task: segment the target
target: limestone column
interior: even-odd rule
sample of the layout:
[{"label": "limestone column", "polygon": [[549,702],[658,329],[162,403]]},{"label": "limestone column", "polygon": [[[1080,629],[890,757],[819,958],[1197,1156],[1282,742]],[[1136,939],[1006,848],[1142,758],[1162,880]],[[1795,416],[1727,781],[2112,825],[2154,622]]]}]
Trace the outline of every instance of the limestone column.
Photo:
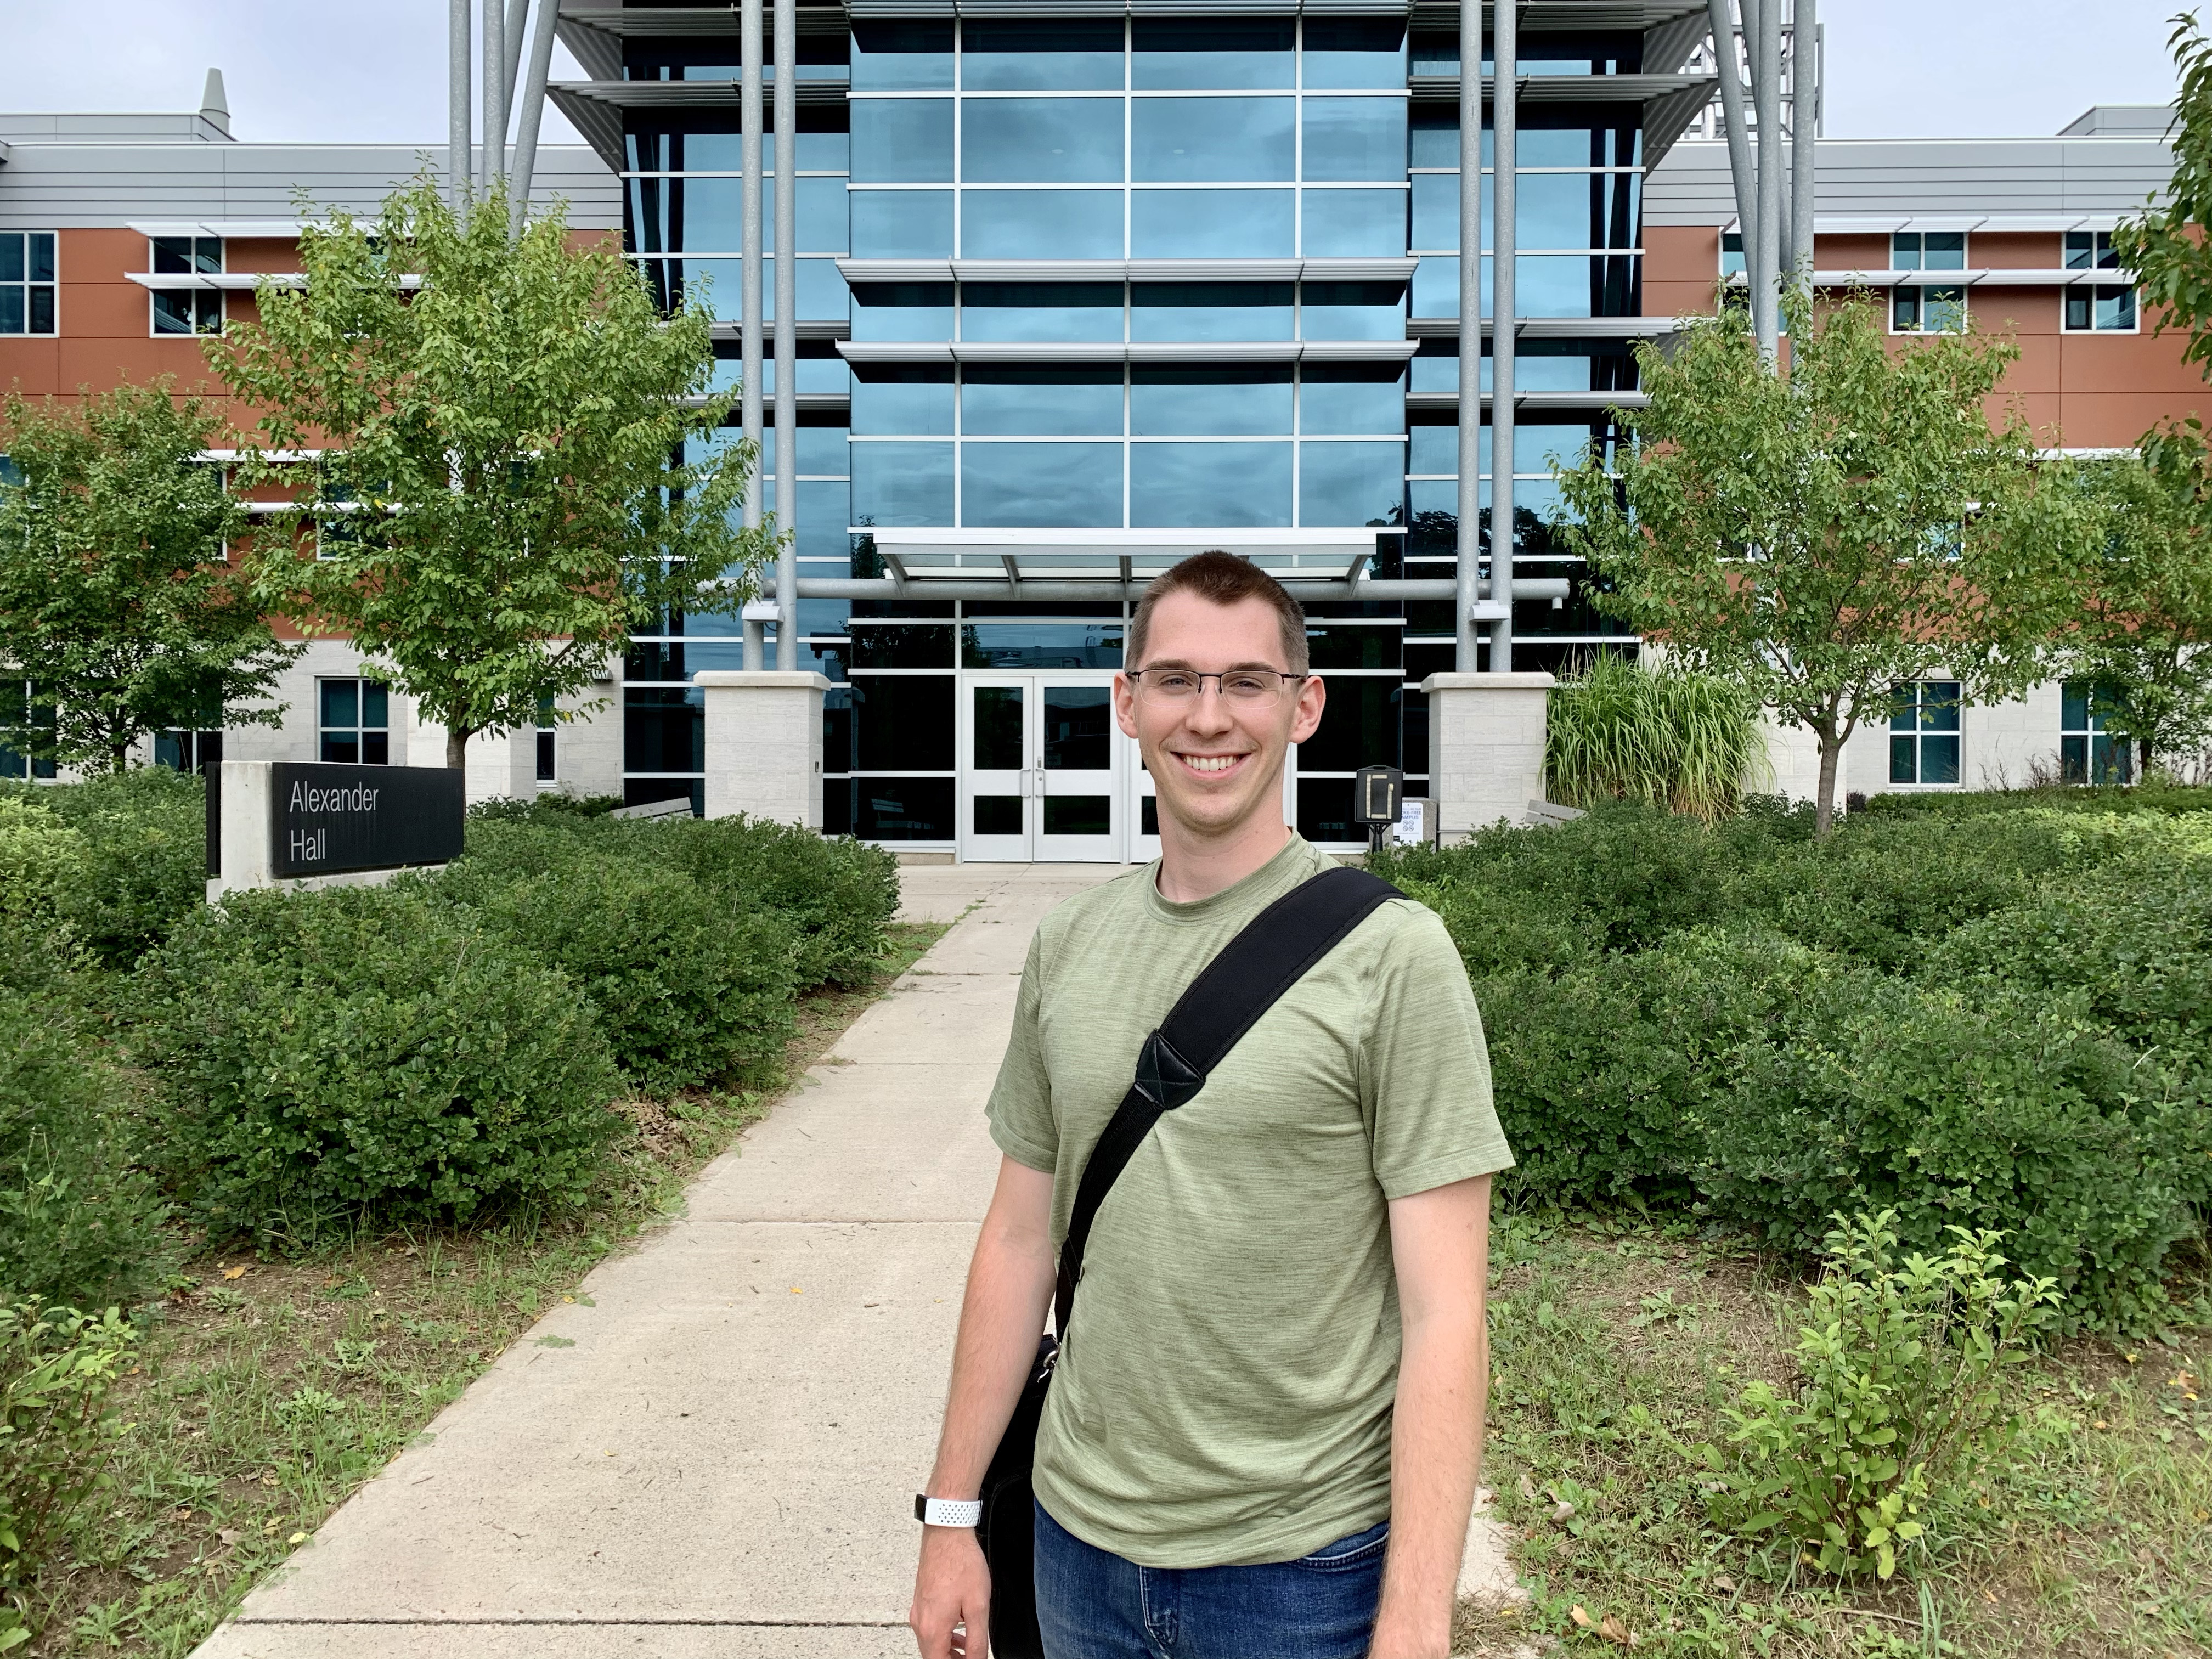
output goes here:
[{"label": "limestone column", "polygon": [[1430,787],[1441,840],[1449,842],[1502,819],[1522,823],[1531,802],[1543,800],[1547,694],[1556,682],[1549,673],[1522,672],[1479,673],[1455,672],[1432,674],[1421,685],[1428,698],[1430,721]]},{"label": "limestone column", "polygon": [[822,817],[823,708],[830,681],[811,671],[700,671],[691,678],[704,695],[705,816],[710,818],[739,814],[820,830]]}]

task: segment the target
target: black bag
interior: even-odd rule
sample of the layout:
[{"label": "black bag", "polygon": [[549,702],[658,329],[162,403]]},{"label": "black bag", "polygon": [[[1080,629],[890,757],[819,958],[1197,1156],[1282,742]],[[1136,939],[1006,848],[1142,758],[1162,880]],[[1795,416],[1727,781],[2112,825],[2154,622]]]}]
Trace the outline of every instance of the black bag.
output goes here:
[{"label": "black bag", "polygon": [[[1364,870],[1340,866],[1322,872],[1270,905],[1243,929],[1194,979],[1139,1051],[1134,1080],[1099,1139],[1083,1171],[1057,1267],[1053,1329],[1065,1340],[1089,1232],[1103,1200],[1158,1118],[1194,1097],[1212,1070],[1264,1013],[1374,909],[1401,892]],[[1055,1337],[1048,1334],[985,1478],[978,1536],[992,1575],[988,1643],[994,1659],[1043,1659],[1034,1592],[1034,1503],[1031,1478],[1036,1439],[1059,1351]]]}]

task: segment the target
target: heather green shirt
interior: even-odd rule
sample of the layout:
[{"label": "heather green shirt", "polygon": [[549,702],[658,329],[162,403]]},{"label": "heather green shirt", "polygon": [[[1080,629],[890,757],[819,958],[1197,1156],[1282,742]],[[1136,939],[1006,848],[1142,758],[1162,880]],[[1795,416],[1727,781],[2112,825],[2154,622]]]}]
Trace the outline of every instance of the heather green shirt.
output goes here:
[{"label": "heather green shirt", "polygon": [[[1510,1165],[1492,1107],[1486,1051],[1466,972],[1440,921],[1415,902],[1393,900],[1367,918],[1249,1030],[1189,1103],[1161,1117],[1102,1205],[1036,1449],[1036,1492],[1054,1518],[1080,1539],[1147,1566],[1191,1567],[1291,1560],[1383,1519],[1389,1511],[1389,1437],[1401,1339],[1386,1202]],[[1015,1161],[1054,1175],[1054,1243],[1064,1237],[1083,1164],[1131,1082],[1138,1048],[1197,973],[1258,911],[1329,862],[1297,837],[1262,869],[1209,900],[1176,905],[1158,896],[1156,866],[1070,897],[1039,926],[1024,970],[1012,1036],[988,1109],[994,1140]]]}]

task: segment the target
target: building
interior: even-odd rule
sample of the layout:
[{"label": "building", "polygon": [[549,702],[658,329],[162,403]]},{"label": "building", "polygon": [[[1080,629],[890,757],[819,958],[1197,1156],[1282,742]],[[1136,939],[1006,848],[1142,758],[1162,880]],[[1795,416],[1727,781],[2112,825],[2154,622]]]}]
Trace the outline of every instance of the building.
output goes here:
[{"label": "building", "polygon": [[[1294,822],[1318,843],[1355,845],[1349,775],[1362,764],[1400,764],[1427,792],[1430,674],[1490,665],[1487,644],[1457,644],[1462,165],[1483,169],[1480,541],[1489,534],[1493,64],[1485,40],[1482,133],[1461,131],[1459,6],[1432,0],[1244,0],[1212,17],[1178,0],[1086,0],[1024,9],[994,0],[844,0],[795,8],[790,134],[763,133],[763,169],[791,168],[793,440],[762,487],[791,486],[798,574],[790,628],[734,613],[672,617],[611,666],[595,717],[471,745],[472,797],[551,787],[705,805],[711,753],[744,764],[746,732],[710,746],[702,673],[787,662],[825,676],[820,822],[826,830],[975,858],[1145,858],[1157,843],[1146,778],[1107,708],[1129,610],[1146,574],[1195,548],[1226,545],[1275,568],[1307,599],[1329,714],[1287,783]],[[1583,572],[1546,531],[1553,457],[1575,458],[1637,399],[1633,344],[1717,302],[1735,213],[1723,145],[1684,137],[1713,99],[1705,7],[1692,0],[1544,0],[1521,9],[1517,76],[1512,667],[1546,670],[1632,642],[1589,605]],[[294,192],[361,210],[428,159],[413,148],[241,144],[230,140],[219,88],[193,116],[0,118],[0,381],[54,392],[161,371],[204,377],[193,333],[249,305],[255,274],[293,269]],[[2142,112],[2101,110],[2048,141],[1819,141],[1820,280],[1881,287],[1901,332],[1971,315],[2016,321],[2026,351],[2014,380],[2054,448],[2116,447],[2199,396],[2175,342],[2154,339],[2108,262],[2111,226],[2167,176],[2167,149]],[[565,196],[580,228],[619,232],[662,296],[707,283],[726,379],[742,361],[743,44],[738,9],[562,3],[559,30],[591,78],[550,89],[590,146],[541,151],[536,194]],[[219,737],[234,758],[433,759],[442,744],[339,643],[316,642],[285,689],[286,726]],[[1960,714],[1935,686],[1915,706],[1909,788],[2020,781],[2094,727],[2056,686],[2021,705]],[[1890,787],[1887,740],[1854,742],[1846,787]],[[1779,742],[1778,783],[1809,793],[1810,753]],[[210,734],[177,733],[164,758],[205,758]],[[777,258],[766,213],[763,295],[772,312]]]},{"label": "building", "polygon": [[[1893,334],[1908,337],[1961,325],[2012,335],[2021,351],[1998,395],[2014,399],[2048,451],[2090,455],[2131,447],[2158,422],[2204,410],[2207,388],[2174,336],[2159,337],[2116,264],[2111,233],[2172,176],[2168,106],[2095,106],[2053,137],[1963,140],[1819,139],[1816,154],[1815,284],[1830,296],[1860,289],[1877,295]],[[1863,729],[1845,748],[1842,787],[1865,795],[1893,789],[2018,787],[2039,778],[2125,776],[2129,757],[2115,752],[2088,696],[2052,683],[2015,702],[1960,708],[1955,685],[1938,681],[1916,690],[1890,730]],[[1644,204],[1645,309],[1657,317],[1711,312],[1722,283],[1741,279],[1743,263],[1725,144],[1686,139],[1649,177]],[[1811,738],[1795,732],[1772,744],[1778,787],[1809,796],[1817,775]]]}]

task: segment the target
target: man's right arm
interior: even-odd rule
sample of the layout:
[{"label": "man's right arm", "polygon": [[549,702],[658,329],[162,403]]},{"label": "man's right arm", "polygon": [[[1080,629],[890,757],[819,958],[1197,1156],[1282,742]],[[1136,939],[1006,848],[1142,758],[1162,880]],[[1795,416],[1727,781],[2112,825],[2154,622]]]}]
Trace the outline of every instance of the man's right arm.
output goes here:
[{"label": "man's right arm", "polygon": [[[955,1499],[975,1498],[1028,1377],[1053,1292],[1054,1267],[1050,1236],[1053,1176],[1003,1158],[998,1182],[973,1255],[959,1323],[950,1391],[936,1462],[927,1489],[929,1496]],[[986,1659],[989,1573],[972,1528],[926,1527],[909,1620],[925,1659]]]}]

